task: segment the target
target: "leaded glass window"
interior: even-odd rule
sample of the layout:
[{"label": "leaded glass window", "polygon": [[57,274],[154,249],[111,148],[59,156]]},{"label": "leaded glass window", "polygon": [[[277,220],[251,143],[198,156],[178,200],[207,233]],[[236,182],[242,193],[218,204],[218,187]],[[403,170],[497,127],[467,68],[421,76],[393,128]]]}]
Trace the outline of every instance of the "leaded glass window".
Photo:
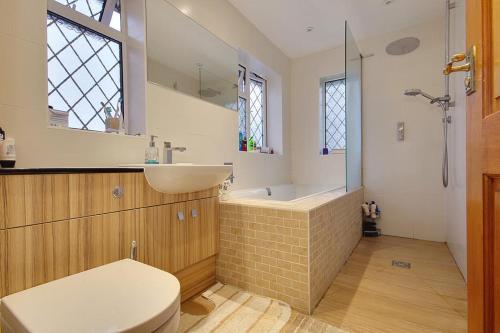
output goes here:
[{"label": "leaded glass window", "polygon": [[242,97],[239,97],[238,107],[239,117],[239,134],[240,132],[242,137],[246,137],[246,123],[247,125],[246,116],[246,99]]},{"label": "leaded glass window", "polygon": [[267,87],[267,82],[265,79],[251,71],[247,71],[246,67],[239,65],[238,74],[238,93],[239,97],[238,102],[239,120],[239,124],[238,128],[242,138],[249,142],[252,138],[257,148],[266,147],[266,121],[267,105],[266,101]]},{"label": "leaded glass window", "polygon": [[86,130],[105,131],[103,104],[115,107],[123,102],[122,75],[122,55],[120,43],[52,13],[47,14],[47,46],[48,68],[48,95],[49,103],[55,110],[69,112],[69,127]]},{"label": "leaded glass window", "polygon": [[99,21],[101,17],[103,10],[104,10],[105,0],[54,0],[73,9],[97,21]]},{"label": "leaded glass window", "polygon": [[264,142],[264,82],[258,81],[251,79],[250,82],[250,113],[249,117],[250,125],[250,136],[256,143],[257,147],[262,147]]},{"label": "leaded glass window", "polygon": [[[117,30],[121,30],[121,0],[53,0],[68,7],[84,15],[97,21],[102,22],[111,27]],[[109,13],[105,12],[106,5],[111,6]]]},{"label": "leaded glass window", "polygon": [[338,150],[344,150],[346,147],[346,125],[345,121],[346,109],[346,86],[345,79],[338,79],[324,82],[323,96],[324,104],[324,145],[329,151]]}]

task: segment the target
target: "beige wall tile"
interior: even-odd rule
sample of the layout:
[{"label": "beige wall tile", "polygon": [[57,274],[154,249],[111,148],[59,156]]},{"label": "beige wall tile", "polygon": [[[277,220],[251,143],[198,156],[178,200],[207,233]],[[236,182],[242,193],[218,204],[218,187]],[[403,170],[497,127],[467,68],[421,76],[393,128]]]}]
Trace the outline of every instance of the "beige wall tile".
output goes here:
[{"label": "beige wall tile", "polygon": [[314,308],[320,300],[342,267],[361,237],[361,219],[360,206],[363,201],[363,189],[349,193],[315,210],[314,218],[310,218],[310,239],[311,243],[310,248],[311,253],[310,264],[311,292],[310,298],[311,302],[310,307]]}]

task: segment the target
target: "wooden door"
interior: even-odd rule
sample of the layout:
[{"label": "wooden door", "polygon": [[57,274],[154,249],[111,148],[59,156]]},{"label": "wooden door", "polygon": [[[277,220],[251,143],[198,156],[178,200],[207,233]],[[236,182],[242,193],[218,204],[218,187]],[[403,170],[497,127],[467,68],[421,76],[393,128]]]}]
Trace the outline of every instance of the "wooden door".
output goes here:
[{"label": "wooden door", "polygon": [[477,91],[467,97],[467,220],[468,244],[468,286],[469,332],[500,332],[500,0],[467,0],[467,48],[476,45],[477,49],[476,69],[477,71],[475,79]]}]

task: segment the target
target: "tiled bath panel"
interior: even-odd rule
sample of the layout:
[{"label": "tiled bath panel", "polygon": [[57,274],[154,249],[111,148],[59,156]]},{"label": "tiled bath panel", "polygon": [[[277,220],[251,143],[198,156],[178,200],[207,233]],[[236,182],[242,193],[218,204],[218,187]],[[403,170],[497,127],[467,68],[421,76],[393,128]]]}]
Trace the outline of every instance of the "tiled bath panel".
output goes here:
[{"label": "tiled bath panel", "polygon": [[362,189],[340,197],[309,212],[310,247],[310,274],[311,278],[310,301],[310,307],[311,311],[315,308],[358,243],[361,237],[362,222],[361,207],[364,198]]},{"label": "tiled bath panel", "polygon": [[246,290],[288,302],[295,309],[305,313],[311,313],[361,238],[361,215],[360,206],[363,201],[363,188],[341,196],[329,202],[307,210],[290,208],[266,208],[240,203],[236,204],[220,202],[220,250],[217,260],[217,277],[221,282],[234,285]]}]

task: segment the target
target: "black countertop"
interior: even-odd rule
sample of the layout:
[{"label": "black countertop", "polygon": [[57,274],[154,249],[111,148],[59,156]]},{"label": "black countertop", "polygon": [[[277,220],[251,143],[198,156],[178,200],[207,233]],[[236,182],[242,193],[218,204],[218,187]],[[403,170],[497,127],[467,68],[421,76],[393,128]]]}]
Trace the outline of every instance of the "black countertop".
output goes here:
[{"label": "black countertop", "polygon": [[72,168],[0,168],[0,175],[20,175],[43,174],[65,174],[88,173],[122,173],[139,172],[143,172],[143,168],[131,167],[76,167]]}]

